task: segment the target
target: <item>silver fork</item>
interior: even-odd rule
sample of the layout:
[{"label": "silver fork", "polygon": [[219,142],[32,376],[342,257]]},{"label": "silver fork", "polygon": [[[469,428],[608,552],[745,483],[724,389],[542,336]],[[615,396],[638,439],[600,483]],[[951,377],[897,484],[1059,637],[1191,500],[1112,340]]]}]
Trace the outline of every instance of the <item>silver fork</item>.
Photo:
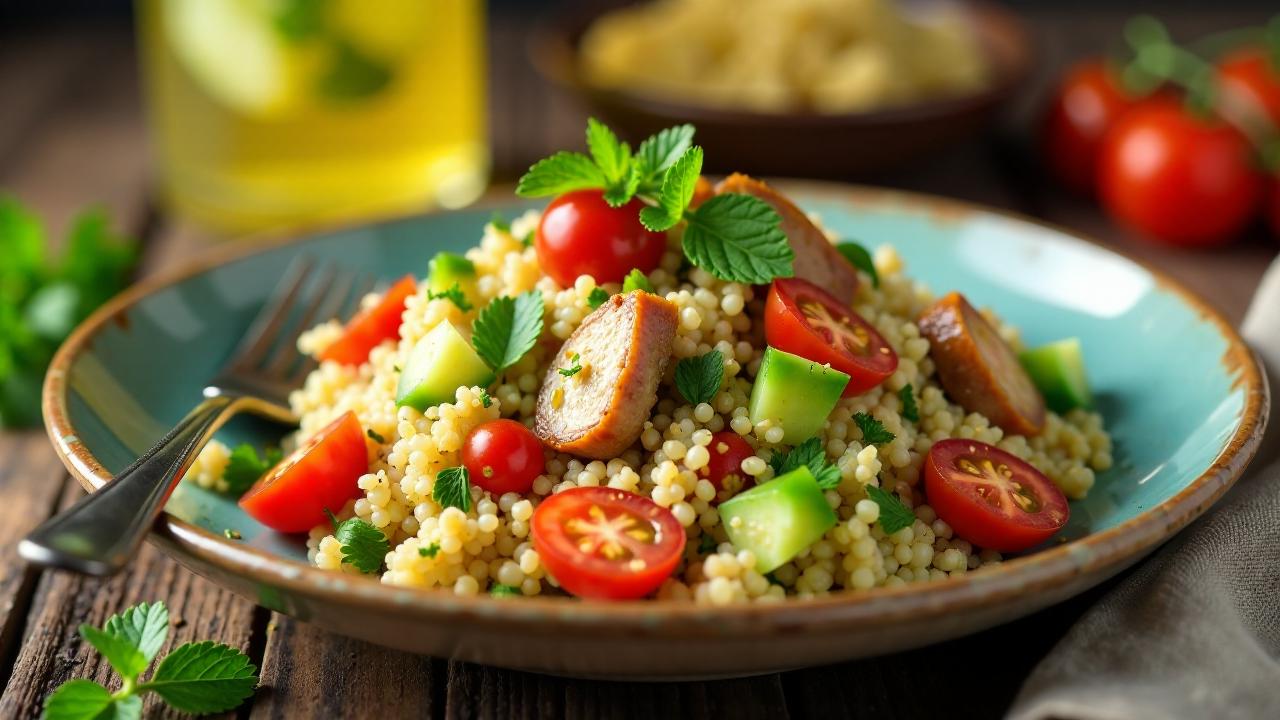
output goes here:
[{"label": "silver fork", "polygon": [[19,545],[19,554],[29,562],[99,576],[113,574],[126,566],[178,483],[216,430],[237,412],[248,411],[283,423],[294,424],[298,421],[288,407],[287,393],[298,385],[315,364],[295,350],[298,335],[319,320],[345,315],[373,285],[372,278],[331,268],[317,269],[312,261],[300,260],[291,265],[269,302],[261,310],[229,360],[203,391],[204,399],[163,438],[107,484],[35,529]]}]

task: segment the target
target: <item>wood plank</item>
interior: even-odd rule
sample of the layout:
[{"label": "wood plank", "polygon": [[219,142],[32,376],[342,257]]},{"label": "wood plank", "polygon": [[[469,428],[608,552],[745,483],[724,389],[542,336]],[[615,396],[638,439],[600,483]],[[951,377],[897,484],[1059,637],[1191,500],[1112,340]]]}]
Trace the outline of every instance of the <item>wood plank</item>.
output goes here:
[{"label": "wood plank", "polygon": [[0,167],[6,166],[25,138],[32,134],[33,128],[48,116],[49,107],[63,95],[69,83],[87,68],[93,54],[93,44],[89,42],[91,33],[86,28],[54,33],[5,33],[0,40],[0,87],[5,89],[4,110],[0,115]]},{"label": "wood plank", "polygon": [[278,718],[353,718],[375,715],[385,718],[438,717],[443,705],[445,666],[442,661],[392,650],[325,632],[289,617],[275,614],[269,626],[262,670],[262,686],[257,693],[250,717],[255,719]]},{"label": "wood plank", "polygon": [[[77,633],[80,623],[101,626],[109,616],[140,602],[165,601],[171,616],[170,635],[160,655],[185,642],[211,640],[228,644],[247,652],[250,648],[255,605],[183,569],[150,545],[146,545],[125,571],[109,579],[91,578],[63,572],[45,572],[40,579],[22,645],[0,702],[0,718],[35,717],[46,696],[65,681],[75,678],[89,678],[114,690],[120,686],[108,664]],[[155,696],[148,698],[143,709],[147,717],[188,717],[168,709]],[[61,506],[67,507],[84,493],[77,485],[64,494]]]}]

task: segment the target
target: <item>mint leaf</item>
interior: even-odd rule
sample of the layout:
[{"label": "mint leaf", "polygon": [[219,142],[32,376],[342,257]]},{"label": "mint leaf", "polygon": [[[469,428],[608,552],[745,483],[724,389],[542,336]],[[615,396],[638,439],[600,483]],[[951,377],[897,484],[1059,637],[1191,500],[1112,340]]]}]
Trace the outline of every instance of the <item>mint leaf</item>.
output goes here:
[{"label": "mint leaf", "polygon": [[321,36],[325,28],[324,14],[327,2],[315,0],[282,0],[277,3],[272,19],[273,27],[282,38],[291,43],[300,43]]},{"label": "mint leaf", "polygon": [[257,669],[241,651],[228,645],[205,641],[181,645],[163,659],[149,682],[139,685],[139,690],[151,690],[157,693],[172,707],[188,713],[209,713],[226,711],[236,707],[251,695],[258,681]]},{"label": "mint leaf", "polygon": [[338,39],[333,42],[333,50],[328,66],[319,76],[316,88],[321,95],[332,100],[343,102],[362,99],[382,91],[392,80],[392,70],[387,64],[367,54],[348,41]]},{"label": "mint leaf", "polygon": [[590,158],[580,153],[561,151],[536,163],[519,179],[515,194],[521,197],[530,198],[553,196],[580,189],[604,188],[609,184],[604,174]]},{"label": "mint leaf", "polygon": [[703,149],[695,146],[688,149],[664,174],[657,207],[644,207],[640,213],[640,221],[648,229],[654,231],[664,231],[672,227],[680,221],[693,196],[696,184],[701,172],[703,160]]},{"label": "mint leaf", "polygon": [[45,699],[42,717],[46,720],[101,720],[111,718],[139,717],[141,704],[139,698],[128,698],[137,702],[139,712],[132,714],[122,713],[112,707],[117,703],[107,689],[92,681],[83,679],[76,679],[64,683]]},{"label": "mint leaf", "polygon": [[496,298],[480,311],[473,325],[473,345],[476,352],[495,372],[499,372],[519,361],[534,345],[542,333],[544,321],[544,307],[542,295],[538,289],[519,294],[515,299],[505,296]]},{"label": "mint leaf", "polygon": [[571,367],[558,369],[559,374],[565,377],[571,377],[583,370],[580,361],[580,354],[575,352],[570,359],[572,363]]},{"label": "mint leaf", "polygon": [[755,284],[766,284],[776,277],[791,277],[794,273],[794,254],[785,235],[779,228],[780,216],[768,204],[752,196],[732,193],[714,196],[684,217],[687,223],[683,240],[684,253],[690,262],[722,280]]},{"label": "mint leaf", "polygon": [[248,443],[242,443],[233,449],[222,477],[228,486],[228,493],[237,496],[243,494],[279,461],[273,462],[270,450],[265,457],[260,457],[256,449]]},{"label": "mint leaf", "polygon": [[827,461],[824,447],[820,438],[814,436],[794,447],[790,452],[776,451],[770,459],[770,465],[774,470],[776,477],[801,467],[807,467],[821,488],[825,490],[833,489],[838,486],[841,480],[841,473],[836,465]]},{"label": "mint leaf", "polygon": [[499,598],[521,597],[523,593],[515,586],[500,584],[496,584],[491,587],[489,593],[492,597]]},{"label": "mint leaf", "polygon": [[912,510],[905,505],[894,493],[888,492],[877,486],[867,485],[865,489],[869,498],[876,502],[880,509],[878,522],[885,533],[890,534],[894,533],[913,524],[916,518]]},{"label": "mint leaf", "polygon": [[663,179],[663,173],[670,167],[690,148],[696,129],[689,123],[665,129],[643,141],[637,150],[636,161],[641,173],[641,191],[656,191],[660,189]]},{"label": "mint leaf", "polygon": [[722,384],[724,376],[724,357],[719,350],[712,350],[701,356],[681,359],[675,369],[675,383],[678,390],[691,405],[712,401]]},{"label": "mint leaf", "polygon": [[593,310],[597,309],[601,305],[609,299],[609,293],[602,288],[597,286],[589,294],[586,300],[589,307]]},{"label": "mint leaf", "polygon": [[911,384],[907,384],[900,390],[898,394],[902,404],[901,414],[903,418],[913,423],[919,421],[919,412],[917,402],[914,396],[914,391]]},{"label": "mint leaf", "polygon": [[469,473],[465,466],[457,466],[443,469],[437,473],[432,491],[432,499],[442,507],[455,507],[467,513],[471,507],[471,496],[469,482]]},{"label": "mint leaf", "polygon": [[877,271],[869,251],[860,244],[852,242],[842,242],[836,245],[836,249],[856,268],[864,272],[870,277],[873,287],[878,288],[880,283]]},{"label": "mint leaf", "polygon": [[364,573],[375,573],[380,569],[387,554],[390,550],[390,545],[384,533],[367,521],[353,516],[338,525],[334,533],[336,541],[340,542],[343,562],[351,565]]},{"label": "mint leaf", "polygon": [[457,308],[463,312],[467,312],[473,309],[473,305],[467,300],[465,295],[461,289],[459,283],[455,282],[450,288],[441,292],[434,292],[428,289],[427,293],[429,300],[442,299],[446,299],[453,303]]},{"label": "mint leaf", "polygon": [[155,658],[166,639],[168,634],[169,613],[163,601],[150,604],[144,602],[127,609],[122,613],[110,617],[103,626],[106,632],[122,639],[139,650],[148,662]]},{"label": "mint leaf", "polygon": [[653,289],[648,277],[638,269],[633,268],[624,279],[623,286],[623,293],[629,293],[637,290],[652,293]]},{"label": "mint leaf", "polygon": [[862,441],[864,446],[877,445],[891,442],[896,438],[895,434],[887,430],[881,421],[865,412],[859,412],[854,415],[853,419],[861,431],[863,436]]},{"label": "mint leaf", "polygon": [[590,155],[610,186],[626,181],[631,174],[632,155],[629,146],[619,140],[612,130],[593,117],[587,120],[586,141]]},{"label": "mint leaf", "polygon": [[128,638],[115,635],[87,624],[82,624],[79,628],[79,634],[94,647],[122,677],[130,679],[135,678],[147,667],[149,660],[139,648],[132,644]]},{"label": "mint leaf", "polygon": [[610,184],[603,194],[603,199],[612,207],[620,207],[630,201],[635,195],[638,189],[640,177],[638,169],[633,165],[626,177],[618,182]]}]

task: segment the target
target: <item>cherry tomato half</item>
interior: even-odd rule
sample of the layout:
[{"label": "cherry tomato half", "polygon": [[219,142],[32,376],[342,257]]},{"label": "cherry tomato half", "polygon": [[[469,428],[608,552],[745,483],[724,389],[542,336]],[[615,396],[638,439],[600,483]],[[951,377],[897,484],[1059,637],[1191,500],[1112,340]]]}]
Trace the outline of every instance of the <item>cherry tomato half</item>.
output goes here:
[{"label": "cherry tomato half", "polygon": [[472,483],[496,495],[509,492],[526,493],[531,489],[535,479],[544,471],[545,465],[541,442],[524,424],[508,419],[499,419],[480,424],[467,435],[462,448],[462,459]]},{"label": "cherry tomato half", "polygon": [[1280,69],[1273,64],[1264,48],[1243,48],[1224,57],[1218,64],[1218,90],[1219,110],[1223,117],[1236,119],[1253,126],[1259,126],[1263,131],[1280,129]]},{"label": "cherry tomato half", "polygon": [[797,278],[780,278],[773,281],[765,306],[765,332],[768,345],[815,362],[829,364],[833,368],[849,375],[851,379],[843,392],[844,397],[856,396],[874,387],[891,375],[898,366],[898,356],[872,326],[824,290],[805,280]]},{"label": "cherry tomato half", "polygon": [[707,447],[710,457],[706,465],[699,469],[697,473],[698,477],[707,479],[716,486],[717,491],[726,491],[730,494],[736,494],[753,482],[753,478],[741,470],[742,461],[755,454],[755,450],[743,438],[733,431],[722,431],[713,434]]},{"label": "cherry tomato half", "polygon": [[1096,168],[1103,137],[1122,115],[1138,101],[1126,94],[1114,72],[1103,59],[1093,58],[1082,61],[1067,71],[1054,93],[1045,113],[1042,129],[1042,152],[1049,169],[1063,185],[1076,192],[1087,195],[1094,193],[1096,180]]},{"label": "cherry tomato half", "polygon": [[635,493],[604,487],[577,487],[551,495],[538,505],[531,520],[531,535],[542,564],[565,590],[579,597],[609,599],[635,599],[651,593],[672,573],[682,556],[687,534],[670,511]]},{"label": "cherry tomato half", "polygon": [[370,352],[384,341],[398,337],[406,299],[416,292],[416,282],[412,276],[405,276],[395,283],[383,296],[377,304],[359,312],[345,325],[343,334],[320,354],[320,360],[329,360],[348,365],[358,365],[366,361]]},{"label": "cherry tomato half", "polygon": [[535,245],[540,266],[563,287],[571,287],[580,275],[590,275],[600,284],[608,282],[621,282],[633,267],[647,274],[659,265],[666,247],[666,233],[648,231],[639,221],[640,210],[646,206],[636,198],[621,207],[611,207],[606,203],[601,190],[579,190],[561,195],[549,204],[542,217],[536,237]]},{"label": "cherry tomato half", "polygon": [[925,462],[925,489],[928,502],[941,518],[950,525],[958,536],[981,547],[1004,552],[1017,552],[1034,546],[1046,540],[1061,529],[1070,517],[1066,498],[1056,485],[1031,465],[1011,454],[982,442],[963,439],[947,439],[936,442],[931,448]]},{"label": "cherry tomato half", "polygon": [[355,414],[349,411],[315,434],[254,484],[239,500],[239,505],[252,517],[266,526],[283,533],[303,533],[327,521],[326,510],[337,513],[351,499],[359,497],[361,493],[356,481],[368,471],[368,458],[365,434]]},{"label": "cherry tomato half", "polygon": [[1255,216],[1261,191],[1261,178],[1252,165],[1250,143],[1238,130],[1224,122],[1194,116],[1172,100],[1155,100],[1130,110],[1108,134],[1100,157],[1099,178],[1102,201],[1113,218],[1141,233],[1171,245],[1189,247],[1209,247],[1227,243]]}]

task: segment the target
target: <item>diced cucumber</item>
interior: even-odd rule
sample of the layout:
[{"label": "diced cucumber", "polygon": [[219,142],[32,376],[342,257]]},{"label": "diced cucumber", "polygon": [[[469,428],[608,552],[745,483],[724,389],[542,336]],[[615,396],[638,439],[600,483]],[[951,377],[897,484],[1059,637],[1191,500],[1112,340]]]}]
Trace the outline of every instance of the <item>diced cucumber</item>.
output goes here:
[{"label": "diced cucumber", "polygon": [[771,572],[823,537],[825,533],[836,525],[837,517],[808,468],[803,466],[719,504],[719,513],[730,541],[736,548],[751,551],[756,559],[756,570],[761,573]]},{"label": "diced cucumber", "polygon": [[1058,413],[1063,413],[1078,407],[1089,408],[1093,402],[1087,378],[1079,339],[1073,337],[1022,352],[1019,357],[1022,365],[1043,396],[1049,408]]},{"label": "diced cucumber", "polygon": [[397,406],[410,406],[422,411],[431,406],[453,401],[458,388],[474,386],[487,387],[496,377],[451,322],[443,321],[427,333],[414,347],[401,373],[397,394]]},{"label": "diced cucumber", "polygon": [[847,374],[829,367],[771,347],[767,347],[749,401],[749,417],[754,424],[766,419],[781,423],[784,433],[783,444],[796,444],[816,434],[823,426],[850,379]]},{"label": "diced cucumber", "polygon": [[477,301],[475,289],[476,270],[474,264],[463,256],[453,253],[441,251],[428,263],[428,285],[430,292],[439,293],[449,290],[456,283],[471,302]]}]

